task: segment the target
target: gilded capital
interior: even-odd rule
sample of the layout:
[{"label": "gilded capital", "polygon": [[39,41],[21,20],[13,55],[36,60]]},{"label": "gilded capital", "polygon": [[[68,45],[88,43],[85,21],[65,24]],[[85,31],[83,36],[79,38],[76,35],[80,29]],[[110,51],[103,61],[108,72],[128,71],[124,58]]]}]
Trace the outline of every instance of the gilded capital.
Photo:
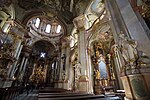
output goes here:
[{"label": "gilded capital", "polygon": [[85,15],[79,15],[78,17],[74,18],[73,22],[75,27],[79,30],[85,29],[85,25],[84,27],[85,23],[86,20]]}]

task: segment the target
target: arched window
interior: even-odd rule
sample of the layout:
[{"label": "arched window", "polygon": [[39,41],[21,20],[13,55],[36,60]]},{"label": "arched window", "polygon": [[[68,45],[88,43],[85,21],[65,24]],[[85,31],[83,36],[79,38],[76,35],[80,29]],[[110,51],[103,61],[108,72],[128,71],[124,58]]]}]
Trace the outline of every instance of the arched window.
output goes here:
[{"label": "arched window", "polygon": [[107,79],[108,77],[108,76],[107,70],[105,62],[101,61],[99,61],[99,62],[98,66],[99,65],[100,77],[102,79]]},{"label": "arched window", "polygon": [[38,18],[36,18],[35,26],[38,28],[40,24],[40,19]]},{"label": "arched window", "polygon": [[55,63],[52,63],[52,69],[54,69],[54,67]]},{"label": "arched window", "polygon": [[57,37],[59,38],[63,36],[64,34],[64,28],[59,21],[55,19],[55,21],[52,20],[54,19],[48,19],[43,16],[36,16],[38,17],[34,17],[30,19],[26,25],[27,25],[28,29],[30,32],[30,34],[34,34],[33,35],[38,37],[40,38],[44,36],[51,38]]},{"label": "arched window", "polygon": [[45,58],[46,53],[45,52],[41,52],[40,55],[41,58]]},{"label": "arched window", "polygon": [[59,24],[57,27],[56,33],[60,33],[61,27]]},{"label": "arched window", "polygon": [[45,32],[50,33],[51,27],[50,23],[49,25],[48,23],[45,30]]}]

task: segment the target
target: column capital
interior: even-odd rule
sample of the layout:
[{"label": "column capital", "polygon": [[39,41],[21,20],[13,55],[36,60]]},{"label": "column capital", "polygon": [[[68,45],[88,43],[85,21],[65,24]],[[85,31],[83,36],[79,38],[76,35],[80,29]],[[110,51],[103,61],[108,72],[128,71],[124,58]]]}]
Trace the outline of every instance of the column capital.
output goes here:
[{"label": "column capital", "polygon": [[73,19],[74,26],[79,30],[85,30],[85,24],[86,18],[84,14],[80,15],[77,17]]}]

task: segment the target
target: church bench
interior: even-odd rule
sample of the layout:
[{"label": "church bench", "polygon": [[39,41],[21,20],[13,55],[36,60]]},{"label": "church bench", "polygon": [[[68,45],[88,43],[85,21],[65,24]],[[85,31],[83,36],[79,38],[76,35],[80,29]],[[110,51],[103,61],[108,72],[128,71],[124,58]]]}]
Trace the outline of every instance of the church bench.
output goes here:
[{"label": "church bench", "polygon": [[39,90],[39,93],[57,93],[66,92],[67,93],[72,91],[66,90],[60,90],[58,89],[50,90],[46,89],[48,90]]},{"label": "church bench", "polygon": [[72,92],[68,93],[64,92],[66,93],[61,92],[63,93],[38,93],[38,95],[61,95],[65,94],[63,95],[68,94],[86,94],[88,93],[80,92],[82,93],[76,92]]},{"label": "church bench", "polygon": [[81,96],[73,96],[59,97],[46,97],[38,98],[38,100],[71,100],[84,99],[84,100],[87,99],[85,100],[90,99],[96,99],[105,98],[105,96],[103,95],[85,95]]},{"label": "church bench", "polygon": [[59,94],[47,95],[48,94],[44,95],[39,95],[38,98],[49,98],[62,97],[70,97],[81,96],[85,96],[94,95],[92,94],[81,94],[77,93],[79,94]]},{"label": "church bench", "polygon": [[40,88],[39,93],[72,93],[72,91],[64,89],[58,88],[43,88],[45,89],[41,89]]}]

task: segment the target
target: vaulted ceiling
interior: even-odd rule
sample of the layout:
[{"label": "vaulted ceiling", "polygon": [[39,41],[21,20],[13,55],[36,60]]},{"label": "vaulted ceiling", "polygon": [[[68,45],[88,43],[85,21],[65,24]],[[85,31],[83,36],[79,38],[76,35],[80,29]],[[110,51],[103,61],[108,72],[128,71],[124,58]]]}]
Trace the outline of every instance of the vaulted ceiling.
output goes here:
[{"label": "vaulted ceiling", "polygon": [[[19,8],[23,10],[21,11],[28,12],[32,10],[41,10],[46,13],[48,13],[46,14],[52,13],[57,16],[63,20],[68,24],[72,24],[72,22],[73,18],[74,18],[80,14],[83,13],[90,1],[91,0],[86,1],[88,0],[17,0],[16,3],[16,5],[19,5]],[[15,10],[19,10],[18,8]],[[18,17],[20,17],[19,15]]]}]

